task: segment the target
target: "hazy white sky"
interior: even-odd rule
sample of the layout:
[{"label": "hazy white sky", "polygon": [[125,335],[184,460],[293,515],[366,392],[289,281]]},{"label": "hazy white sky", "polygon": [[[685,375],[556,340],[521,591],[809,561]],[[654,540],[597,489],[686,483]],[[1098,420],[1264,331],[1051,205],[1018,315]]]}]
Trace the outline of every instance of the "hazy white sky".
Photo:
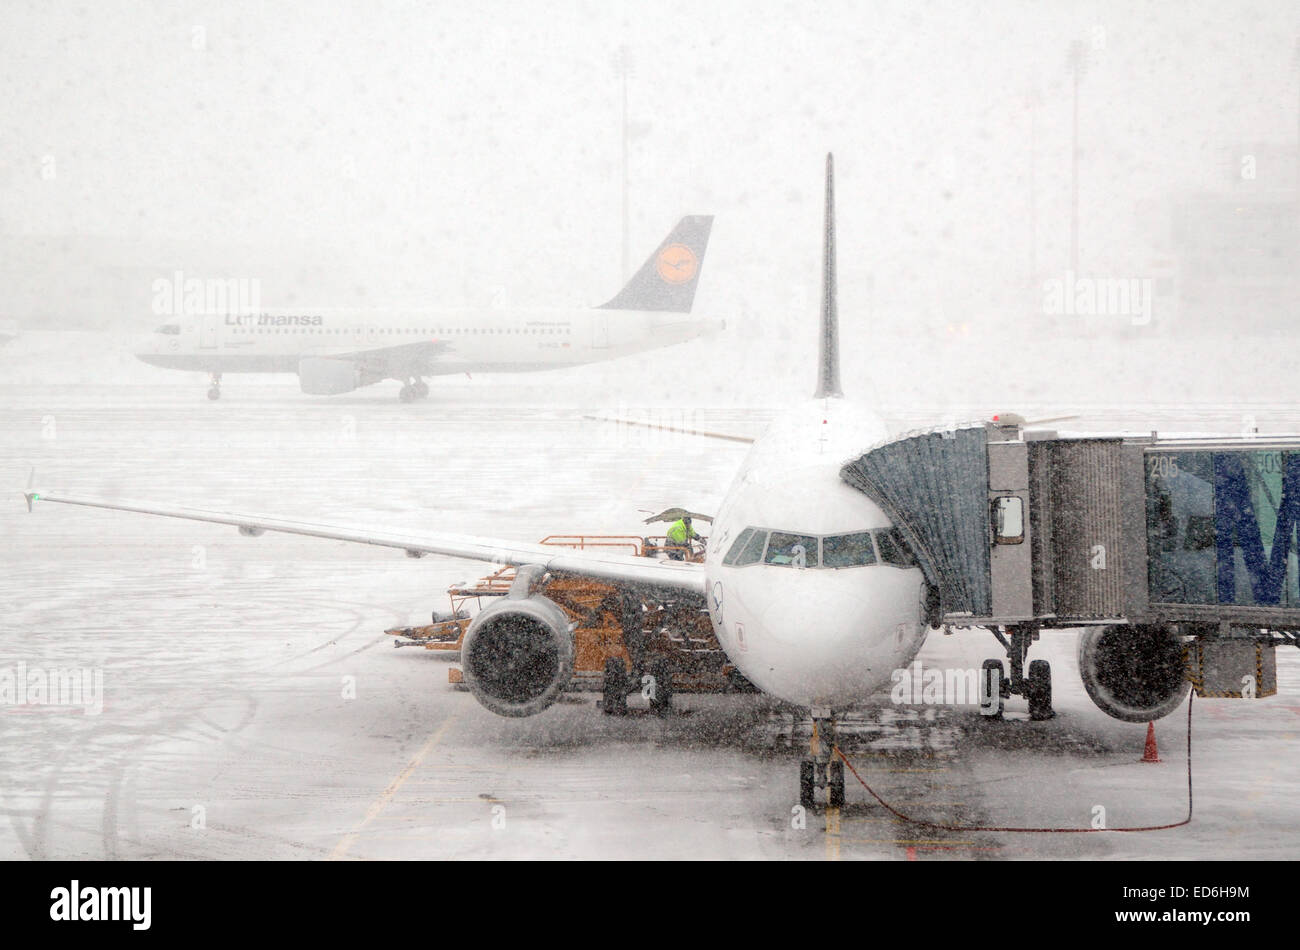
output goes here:
[{"label": "hazy white sky", "polygon": [[528,2],[324,3],[8,3],[0,11],[0,233],[77,233],[143,238],[183,238],[285,254],[322,240],[340,249],[377,286],[410,286],[458,300],[499,288],[515,303],[597,303],[620,284],[621,194],[619,47],[631,57],[631,238],[634,266],[684,212],[718,215],[700,300],[724,310],[753,306],[797,308],[815,300],[823,155],[833,149],[837,157],[842,288],[849,305],[867,295],[867,275],[874,275],[877,301],[948,310],[1027,281],[1030,239],[1030,98],[1037,94],[1036,214],[1040,271],[1063,270],[1068,243],[1070,91],[1065,50],[1077,38],[1091,51],[1080,104],[1083,270],[1139,275],[1148,257],[1138,203],[1171,189],[1222,184],[1221,153],[1254,142],[1296,139],[1298,7],[1287,2],[1096,3]]}]

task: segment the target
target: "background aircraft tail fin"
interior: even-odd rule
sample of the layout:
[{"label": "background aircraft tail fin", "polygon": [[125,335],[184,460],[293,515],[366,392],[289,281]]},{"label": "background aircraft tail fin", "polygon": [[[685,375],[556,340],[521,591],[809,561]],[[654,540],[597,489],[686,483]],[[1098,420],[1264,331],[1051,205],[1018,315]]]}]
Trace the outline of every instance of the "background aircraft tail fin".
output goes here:
[{"label": "background aircraft tail fin", "polygon": [[691,310],[714,218],[708,214],[683,217],[668,236],[616,296],[598,309],[673,312],[687,313]]}]

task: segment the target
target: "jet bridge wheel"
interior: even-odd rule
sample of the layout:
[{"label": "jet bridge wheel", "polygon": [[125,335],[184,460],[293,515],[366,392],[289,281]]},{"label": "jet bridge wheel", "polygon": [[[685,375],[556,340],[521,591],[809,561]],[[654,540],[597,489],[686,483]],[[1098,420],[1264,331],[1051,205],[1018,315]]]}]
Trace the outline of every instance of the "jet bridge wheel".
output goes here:
[{"label": "jet bridge wheel", "polygon": [[1028,668],[1026,696],[1028,700],[1030,719],[1034,721],[1042,721],[1053,718],[1055,714],[1052,707],[1052,689],[1050,665],[1046,660],[1039,659],[1031,662]]},{"label": "jet bridge wheel", "polygon": [[[980,681],[980,709],[982,714],[993,719],[1002,719],[1007,689],[1007,682],[1001,660],[989,658],[985,660],[982,665]],[[998,692],[996,710],[992,712],[985,712],[989,708],[987,691],[991,683],[996,683]]]}]

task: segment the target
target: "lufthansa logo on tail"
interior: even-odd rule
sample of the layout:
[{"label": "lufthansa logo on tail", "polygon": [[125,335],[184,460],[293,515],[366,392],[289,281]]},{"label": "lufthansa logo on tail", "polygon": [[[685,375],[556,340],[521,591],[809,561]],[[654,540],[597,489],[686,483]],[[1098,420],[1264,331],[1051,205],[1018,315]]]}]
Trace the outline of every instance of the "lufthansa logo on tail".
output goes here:
[{"label": "lufthansa logo on tail", "polygon": [[698,261],[693,251],[687,246],[680,244],[672,244],[665,248],[658,256],[656,263],[657,271],[661,278],[670,284],[682,284],[695,277],[698,266]]}]

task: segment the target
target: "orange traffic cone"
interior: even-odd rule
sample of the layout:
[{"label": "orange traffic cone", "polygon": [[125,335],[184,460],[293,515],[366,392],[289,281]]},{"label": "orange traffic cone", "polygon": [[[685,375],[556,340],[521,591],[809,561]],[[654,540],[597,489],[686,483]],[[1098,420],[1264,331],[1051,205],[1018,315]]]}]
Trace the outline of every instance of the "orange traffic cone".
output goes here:
[{"label": "orange traffic cone", "polygon": [[1144,753],[1143,757],[1140,761],[1144,763],[1157,763],[1161,762],[1158,753],[1157,744],[1154,729],[1154,722],[1148,724],[1148,731],[1145,743]]}]

